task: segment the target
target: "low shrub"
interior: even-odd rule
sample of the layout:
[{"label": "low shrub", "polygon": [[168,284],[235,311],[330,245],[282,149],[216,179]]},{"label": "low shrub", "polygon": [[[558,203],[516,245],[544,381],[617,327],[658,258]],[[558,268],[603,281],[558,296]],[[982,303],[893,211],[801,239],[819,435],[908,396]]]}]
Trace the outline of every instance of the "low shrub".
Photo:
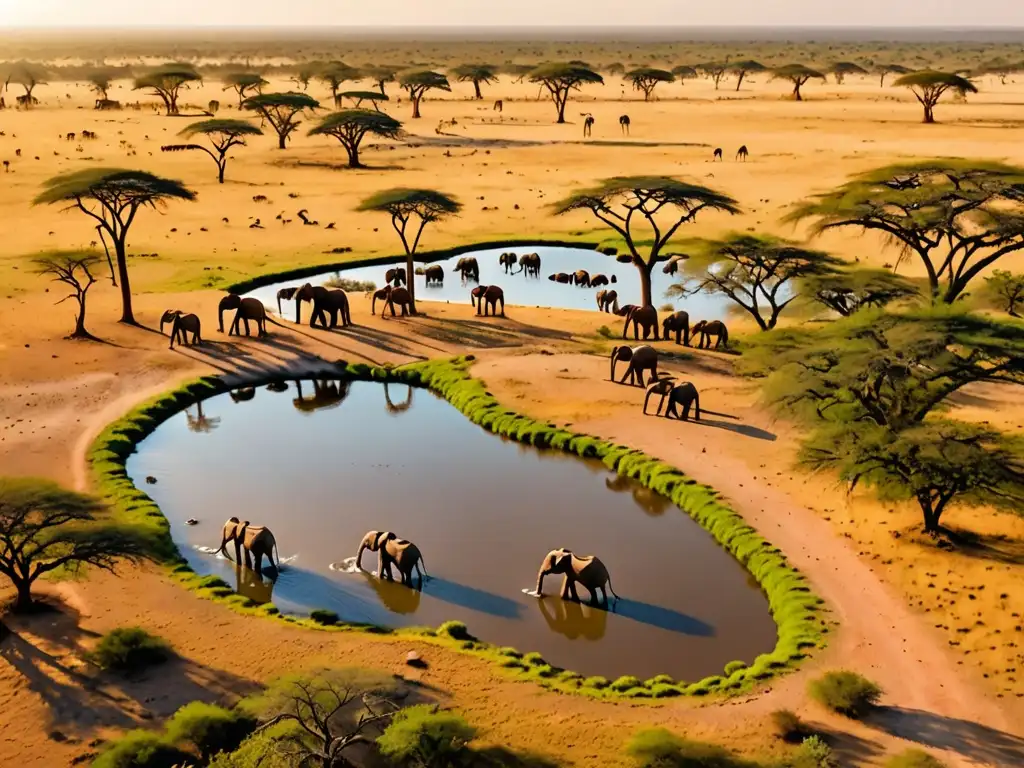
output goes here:
[{"label": "low shrub", "polygon": [[715,745],[686,739],[678,736],[663,728],[639,730],[627,743],[626,752],[633,760],[637,768],[754,768],[749,762],[734,756],[726,750]]},{"label": "low shrub", "polygon": [[600,690],[608,687],[611,684],[607,678],[600,676],[590,676],[583,680],[583,686]]},{"label": "low shrub", "polygon": [[547,666],[548,664],[541,654],[537,652],[530,652],[523,655],[522,659],[526,663],[533,666]]},{"label": "low shrub", "polygon": [[384,756],[396,761],[408,761],[428,768],[456,764],[466,752],[468,743],[476,736],[476,730],[454,712],[438,710],[437,706],[422,704],[408,707],[398,712],[377,741],[378,748]]},{"label": "low shrub", "polygon": [[651,693],[654,698],[665,698],[674,697],[682,695],[682,689],[675,685],[662,683],[656,683],[651,688]]},{"label": "low shrub", "polygon": [[724,673],[726,677],[730,676],[735,673],[743,669],[747,668],[747,664],[742,661],[731,661],[726,664],[724,668]]},{"label": "low shrub", "polygon": [[832,711],[854,718],[858,718],[864,715],[876,704],[882,693],[881,688],[869,680],[855,673],[847,671],[832,671],[809,683],[809,693],[814,699]]},{"label": "low shrub", "polygon": [[191,765],[194,761],[194,756],[176,747],[158,734],[144,730],[134,730],[127,733],[104,750],[92,763],[93,768],[172,768]]},{"label": "low shrub", "polygon": [[771,716],[776,735],[781,739],[789,743],[799,743],[809,736],[814,735],[810,727],[799,718],[796,714],[789,710],[775,710]]},{"label": "low shrub", "polygon": [[456,640],[465,641],[472,641],[476,639],[469,632],[467,627],[464,623],[457,621],[449,621],[442,624],[437,631],[438,635],[442,636],[446,636]]},{"label": "low shrub", "polygon": [[348,278],[336,277],[332,277],[323,284],[328,288],[345,290],[347,292],[362,293],[371,292],[376,290],[376,284],[372,281],[362,281]]},{"label": "low shrub", "polygon": [[618,254],[618,248],[614,246],[602,246],[597,249],[600,253],[605,255],[609,255],[613,256]]},{"label": "low shrub", "polygon": [[671,313],[675,313],[674,305],[670,303],[665,303],[659,307],[659,312]]},{"label": "low shrub", "polygon": [[318,624],[329,626],[338,624],[340,619],[337,613],[328,610],[320,609],[316,609],[310,612],[310,616],[311,620]]},{"label": "low shrub", "polygon": [[151,666],[165,662],[170,658],[171,653],[169,645],[163,639],[150,634],[140,627],[125,627],[114,629],[102,637],[97,646],[90,654],[91,661],[103,669],[128,674],[136,673]]},{"label": "low shrub", "polygon": [[597,329],[596,333],[603,338],[610,339],[614,338],[614,334],[612,330],[606,325],[602,325]]},{"label": "low shrub", "polygon": [[625,691],[634,688],[642,687],[644,683],[634,676],[625,675],[620,677],[611,683],[611,689],[617,691]]},{"label": "low shrub", "polygon": [[837,768],[837,764],[833,756],[831,748],[816,734],[803,740],[800,747],[789,764],[790,768]]},{"label": "low shrub", "polygon": [[946,768],[946,764],[929,754],[919,749],[912,748],[907,750],[892,757],[885,763],[885,768]]},{"label": "low shrub", "polygon": [[194,746],[205,762],[209,760],[220,751],[230,752],[236,750],[255,728],[257,721],[254,716],[235,710],[230,710],[211,704],[195,701],[182,707],[171,717],[166,726],[167,738],[175,744],[189,743]]}]

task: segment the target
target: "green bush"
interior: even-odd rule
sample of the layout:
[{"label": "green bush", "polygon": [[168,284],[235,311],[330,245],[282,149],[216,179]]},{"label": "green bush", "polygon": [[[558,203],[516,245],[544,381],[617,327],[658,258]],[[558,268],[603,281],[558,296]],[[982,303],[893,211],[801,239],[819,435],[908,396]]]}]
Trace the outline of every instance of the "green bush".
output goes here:
[{"label": "green bush", "polygon": [[929,754],[919,749],[912,748],[890,758],[885,764],[885,768],[946,768],[946,764]]},{"label": "green bush", "polygon": [[340,618],[337,613],[328,610],[320,609],[316,609],[310,612],[310,616],[311,620],[319,624],[327,626],[335,625],[339,623]]},{"label": "green bush", "polygon": [[323,284],[328,288],[345,290],[346,292],[361,293],[371,292],[376,290],[376,284],[372,281],[362,281],[349,278],[336,277],[332,277]]},{"label": "green bush", "polygon": [[592,676],[586,678],[583,682],[583,686],[600,690],[608,687],[610,683],[607,678],[600,676]]},{"label": "green bush", "polygon": [[168,738],[177,745],[187,741],[198,750],[204,761],[208,761],[220,751],[231,752],[238,748],[244,739],[251,734],[257,723],[256,718],[236,710],[230,710],[211,704],[195,701],[180,708],[167,723],[166,730]]},{"label": "green bush", "polygon": [[626,752],[633,760],[637,768],[754,768],[753,764],[734,756],[726,750],[714,745],[682,738],[663,728],[641,729],[627,743]]},{"label": "green bush", "polygon": [[794,713],[788,710],[775,710],[771,715],[776,735],[781,739],[789,743],[799,743],[809,736],[814,735],[809,726],[805,723]]},{"label": "green bush", "polygon": [[644,683],[634,676],[625,675],[620,677],[611,683],[611,689],[620,692],[628,690],[633,688],[642,687]]},{"label": "green bush", "polygon": [[103,636],[97,646],[90,655],[91,660],[103,669],[129,674],[136,673],[146,668],[167,661],[171,654],[169,645],[161,638],[151,635],[140,627],[124,627],[115,629]]},{"label": "green bush", "polygon": [[606,325],[602,325],[597,329],[596,333],[603,338],[610,339],[614,338],[614,334],[612,330]]},{"label": "green bush", "polygon": [[731,661],[724,666],[724,673],[726,677],[730,676],[735,673],[743,669],[747,668],[747,664],[742,661]]},{"label": "green bush", "polygon": [[447,768],[466,753],[468,743],[476,736],[476,730],[457,714],[449,711],[439,711],[436,706],[423,704],[406,708],[397,713],[383,733],[377,740],[378,747],[384,756],[397,761],[414,761],[425,768]]},{"label": "green bush", "polygon": [[194,761],[194,756],[179,749],[158,734],[144,730],[135,730],[127,733],[104,750],[92,763],[93,768],[172,768],[191,765]]},{"label": "green bush", "polygon": [[446,636],[456,640],[467,641],[472,641],[476,639],[469,632],[467,627],[464,623],[457,621],[449,621],[442,624],[437,631],[438,635]]},{"label": "green bush", "polygon": [[601,253],[605,255],[609,255],[613,256],[618,254],[618,248],[614,246],[602,246],[597,250]]},{"label": "green bush", "polygon": [[804,739],[790,763],[790,768],[836,768],[837,764],[833,757],[831,748],[817,734]]},{"label": "green bush", "polygon": [[810,695],[821,704],[831,710],[849,717],[858,718],[864,715],[875,705],[882,694],[882,690],[874,683],[855,673],[847,671],[832,671],[811,682],[809,686]]},{"label": "green bush", "polygon": [[220,753],[209,762],[208,768],[294,768],[294,756],[290,752],[278,750],[278,746],[280,742],[299,740],[306,734],[296,722],[286,721],[246,738],[235,751],[228,753]]}]

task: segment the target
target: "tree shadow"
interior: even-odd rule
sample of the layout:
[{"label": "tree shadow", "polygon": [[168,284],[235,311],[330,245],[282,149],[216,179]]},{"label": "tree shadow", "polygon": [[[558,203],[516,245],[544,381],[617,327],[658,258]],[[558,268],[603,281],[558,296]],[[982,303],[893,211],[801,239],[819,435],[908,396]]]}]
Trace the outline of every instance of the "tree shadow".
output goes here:
[{"label": "tree shadow", "polygon": [[562,764],[552,759],[529,752],[517,752],[505,746],[489,746],[473,750],[466,763],[473,768],[558,768]]},{"label": "tree shadow", "polygon": [[868,723],[894,736],[912,741],[925,746],[953,751],[979,764],[1010,767],[1024,765],[1024,739],[1015,735],[994,729],[974,722],[942,716],[920,710],[897,707],[882,707],[873,715],[867,718]]},{"label": "tree shadow", "polygon": [[832,730],[812,722],[807,724],[811,732],[824,740],[831,749],[838,765],[844,766],[865,765],[873,764],[884,752],[883,746],[874,741],[868,740],[847,732]]},{"label": "tree shadow", "polygon": [[[1024,565],[1024,540],[1000,534],[984,534],[960,528],[947,528],[948,538],[954,545],[953,552],[977,559],[1013,565]],[[914,535],[914,542],[935,549],[938,541],[931,537]]]}]

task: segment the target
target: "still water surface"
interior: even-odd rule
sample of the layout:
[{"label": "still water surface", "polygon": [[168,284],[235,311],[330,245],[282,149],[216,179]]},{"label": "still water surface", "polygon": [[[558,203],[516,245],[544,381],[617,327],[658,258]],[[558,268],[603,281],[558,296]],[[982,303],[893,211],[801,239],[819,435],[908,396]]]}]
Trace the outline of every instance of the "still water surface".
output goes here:
[{"label": "still water surface", "polygon": [[[443,286],[426,287],[424,276],[415,276],[417,300],[470,303],[470,290],[475,284],[463,285],[458,274],[452,271],[459,258],[476,257],[480,268],[480,283],[486,285],[498,285],[503,288],[507,304],[597,311],[596,294],[599,288],[586,288],[552,282],[547,279],[549,275],[558,272],[570,273],[582,269],[593,275],[617,276],[617,283],[603,288],[617,290],[620,305],[641,303],[639,272],[633,265],[617,263],[615,258],[589,249],[556,247],[533,246],[525,248],[480,250],[435,263],[441,265],[446,272]],[[652,276],[652,295],[655,306],[671,303],[678,309],[686,309],[693,319],[727,319],[728,303],[720,297],[700,295],[679,299],[666,299],[665,292],[678,278],[663,274],[663,264],[658,264]],[[276,295],[278,289],[308,282],[319,285],[336,276],[362,281],[373,281],[380,289],[385,283],[385,272],[396,265],[378,265],[323,273],[312,277],[287,281],[257,289],[246,295],[258,298],[277,312]],[[519,255],[536,252],[542,257],[541,279],[528,278],[523,274],[506,274],[498,261],[500,254],[506,251]],[[285,317],[294,319],[295,309],[293,301],[282,301],[281,307]],[[308,318],[308,304],[303,313]]]},{"label": "still water surface", "polygon": [[[129,475],[154,498],[170,521],[174,539],[197,573],[218,575],[257,601],[272,600],[282,611],[306,614],[315,607],[333,610],[346,620],[390,626],[437,625],[449,619],[461,620],[482,640],[540,653],[553,664],[586,674],[651,676],[662,673],[689,680],[719,673],[728,660],[750,660],[773,647],[776,633],[765,598],[745,570],[674,504],[590,461],[505,440],[474,425],[446,401],[425,390],[396,385],[290,382],[282,393],[259,387],[251,399],[238,402],[225,393],[171,418],[140,444],[128,463]],[[564,547],[603,558],[620,599],[613,613],[559,600],[560,576],[547,576],[541,601],[522,592],[533,588],[541,559],[551,548]],[[370,576],[331,569],[356,554],[360,538],[370,529],[390,530],[420,545],[429,578],[420,592]],[[274,586],[206,551],[219,545],[221,524],[232,515],[272,528],[285,565]],[[377,555],[366,552],[362,567],[375,571]],[[157,485],[142,484],[149,474],[157,478]]]}]

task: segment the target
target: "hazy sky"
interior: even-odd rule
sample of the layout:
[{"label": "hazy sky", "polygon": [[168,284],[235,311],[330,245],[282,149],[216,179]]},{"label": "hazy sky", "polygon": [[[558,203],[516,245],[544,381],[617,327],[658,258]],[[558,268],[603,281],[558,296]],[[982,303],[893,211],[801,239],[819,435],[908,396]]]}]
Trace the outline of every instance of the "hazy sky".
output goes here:
[{"label": "hazy sky", "polygon": [[970,27],[1009,26],[1024,27],[1024,0],[856,0],[847,3],[828,0],[714,0],[710,2],[686,2],[682,0],[477,0],[224,0],[177,0],[168,3],[151,0],[0,0],[0,26],[64,27],[234,25],[279,26],[411,26],[427,24],[444,26],[545,25],[764,26],[913,26]]}]

